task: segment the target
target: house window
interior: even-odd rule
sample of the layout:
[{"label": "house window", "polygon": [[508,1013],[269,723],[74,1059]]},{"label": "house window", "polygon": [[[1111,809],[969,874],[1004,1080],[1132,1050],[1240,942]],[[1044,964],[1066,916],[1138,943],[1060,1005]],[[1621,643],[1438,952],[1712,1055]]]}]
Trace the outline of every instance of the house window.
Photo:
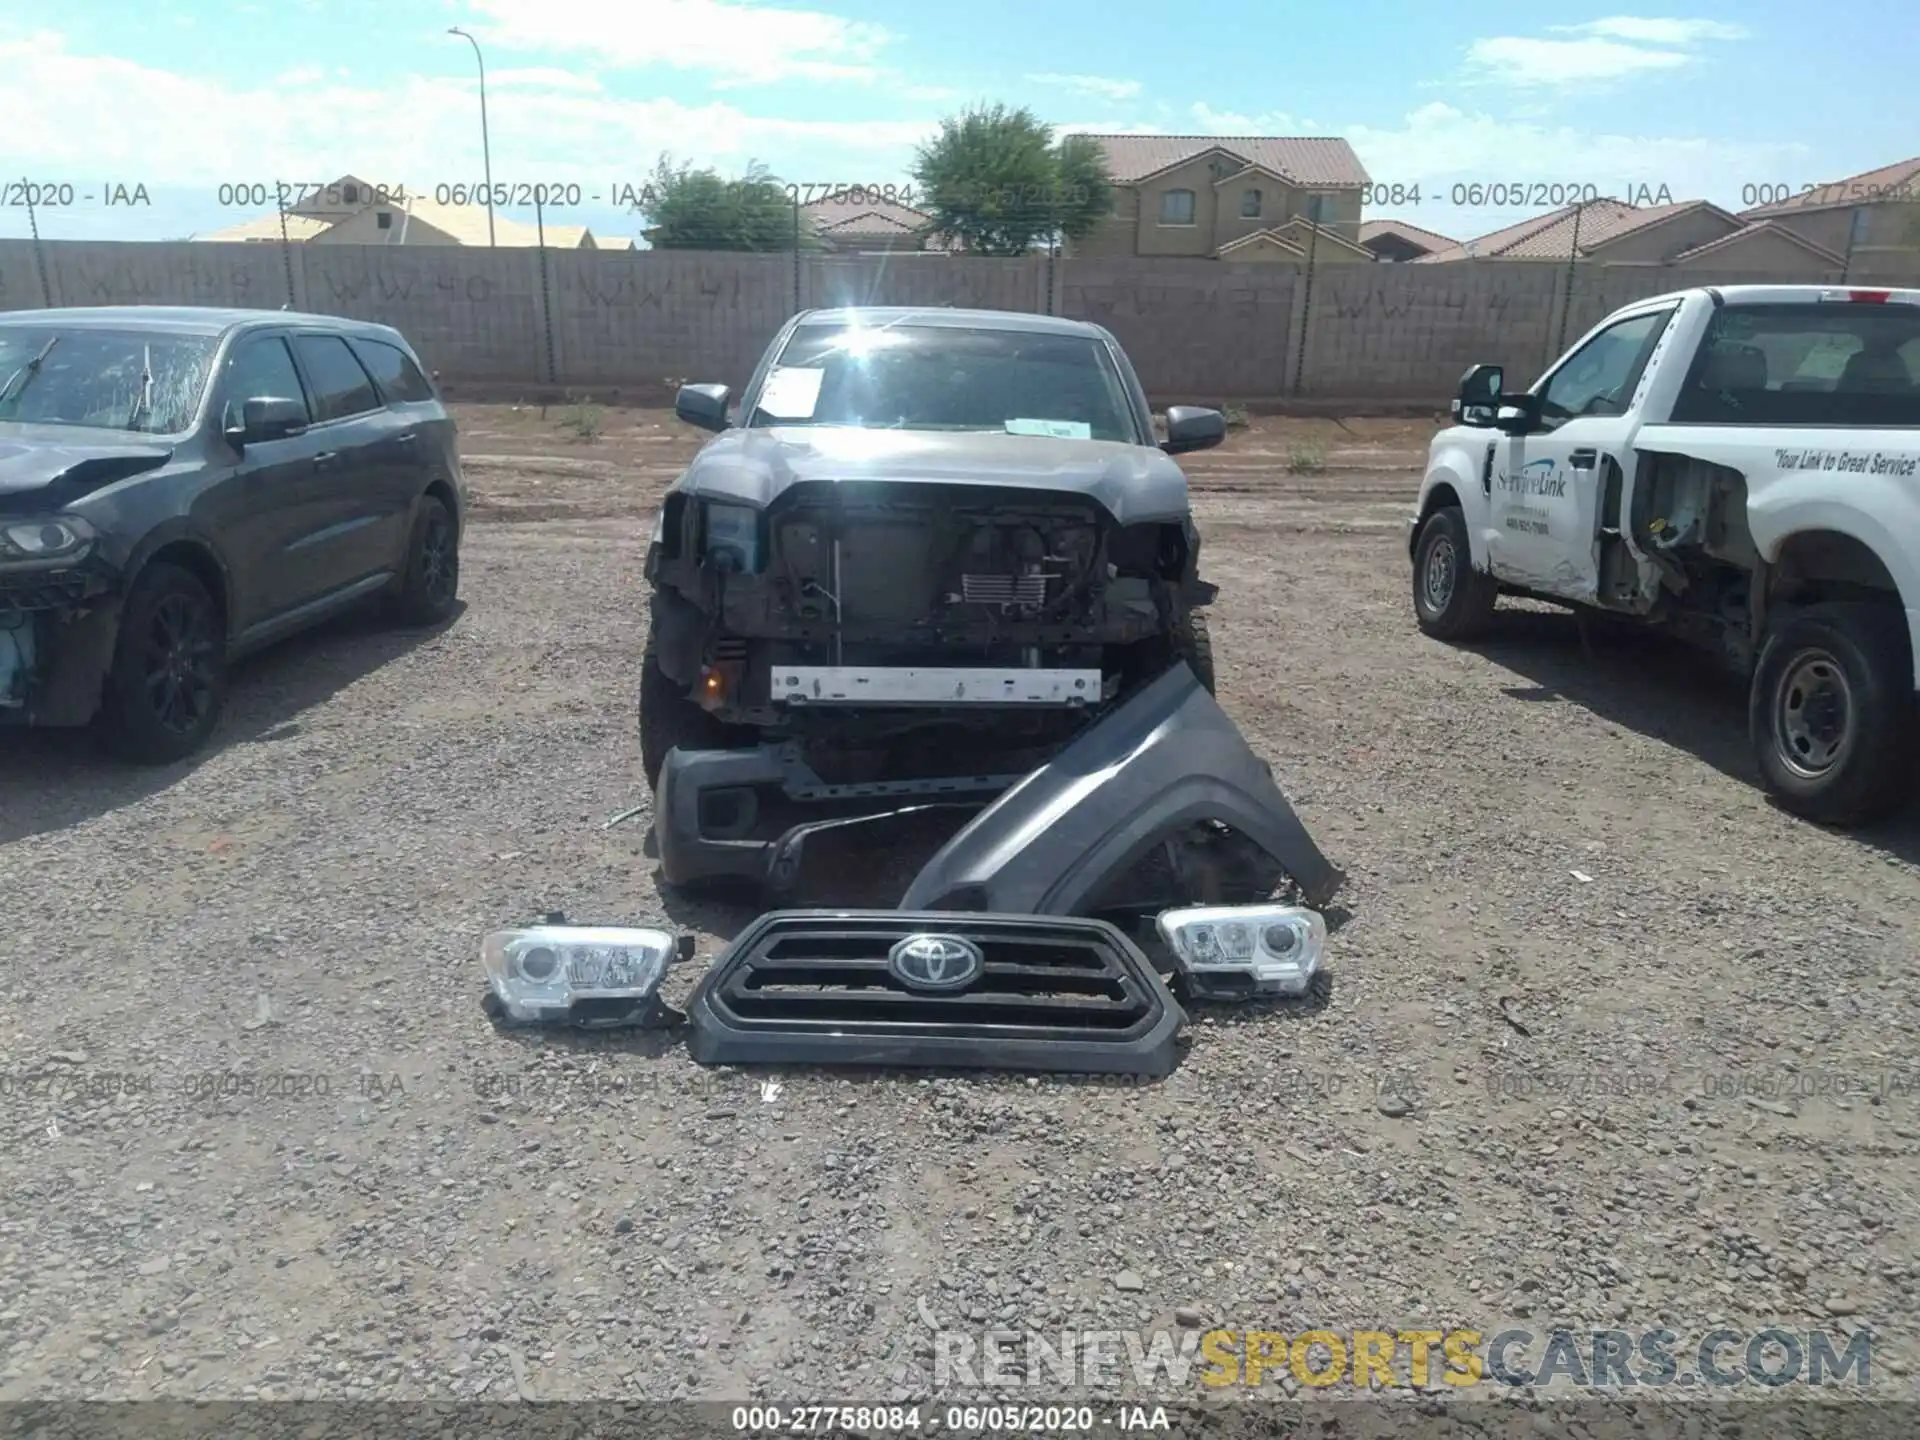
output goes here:
[{"label": "house window", "polygon": [[1160,225],[1191,225],[1195,223],[1196,202],[1195,191],[1180,189],[1164,192],[1161,197]]},{"label": "house window", "polygon": [[1262,193],[1259,189],[1249,189],[1243,192],[1241,207],[1241,217],[1246,218],[1257,218],[1261,215]]},{"label": "house window", "polygon": [[352,205],[359,203],[359,187],[355,184],[349,183],[342,186],[342,197],[345,204]]},{"label": "house window", "polygon": [[392,211],[380,211],[377,215],[376,223],[379,230],[390,230],[392,226]]},{"label": "house window", "polygon": [[1323,223],[1329,214],[1331,197],[1319,194],[1310,194],[1305,197],[1305,217],[1309,222],[1317,225]]}]

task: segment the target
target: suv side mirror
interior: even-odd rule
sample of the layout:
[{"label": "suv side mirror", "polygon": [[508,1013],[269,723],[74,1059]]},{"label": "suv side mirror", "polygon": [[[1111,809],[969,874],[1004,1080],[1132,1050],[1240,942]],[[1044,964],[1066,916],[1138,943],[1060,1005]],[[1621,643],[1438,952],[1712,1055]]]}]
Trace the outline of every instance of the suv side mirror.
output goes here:
[{"label": "suv side mirror", "polygon": [[1503,400],[1504,377],[1503,366],[1476,363],[1463,374],[1451,407],[1454,423],[1477,428],[1494,428],[1497,411]]},{"label": "suv side mirror", "polygon": [[1167,454],[1180,454],[1211,448],[1222,443],[1226,437],[1227,427],[1225,416],[1219,410],[1189,406],[1170,406],[1166,412],[1166,437],[1159,447]]},{"label": "suv side mirror", "polygon": [[304,401],[280,397],[251,397],[242,402],[240,425],[226,429],[226,436],[236,447],[290,437],[303,433],[308,427],[308,416]]},{"label": "suv side mirror", "polygon": [[730,393],[728,386],[716,384],[695,384],[681,386],[676,395],[675,416],[682,422],[717,433],[729,428],[727,405]]}]

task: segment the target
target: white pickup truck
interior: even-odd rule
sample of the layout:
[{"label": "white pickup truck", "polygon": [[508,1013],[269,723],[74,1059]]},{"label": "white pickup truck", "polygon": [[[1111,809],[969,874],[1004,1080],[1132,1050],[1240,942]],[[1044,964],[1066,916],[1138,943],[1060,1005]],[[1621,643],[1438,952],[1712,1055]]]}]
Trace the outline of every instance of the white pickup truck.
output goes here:
[{"label": "white pickup truck", "polygon": [[1463,376],[1450,425],[1433,440],[1410,539],[1415,615],[1426,634],[1461,642],[1488,630],[1500,594],[1521,595],[1635,619],[1711,648],[1749,679],[1749,729],[1766,788],[1793,812],[1833,825],[1859,824],[1896,808],[1910,794],[1920,627],[1920,290],[1741,285],[1687,290],[1641,300],[1606,317],[1524,393],[1505,392],[1501,367],[1477,364]]}]

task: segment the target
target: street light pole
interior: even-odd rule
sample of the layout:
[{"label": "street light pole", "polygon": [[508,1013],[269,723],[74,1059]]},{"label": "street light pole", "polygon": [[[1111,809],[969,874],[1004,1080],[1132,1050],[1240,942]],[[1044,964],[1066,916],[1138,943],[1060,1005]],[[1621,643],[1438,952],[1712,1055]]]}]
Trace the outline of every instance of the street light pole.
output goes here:
[{"label": "street light pole", "polygon": [[486,102],[484,59],[477,41],[470,33],[457,26],[449,28],[448,33],[466,38],[473,47],[479,69],[479,91],[482,127],[484,179],[486,188],[489,225],[489,247],[495,246],[494,219],[494,200],[491,174]]}]

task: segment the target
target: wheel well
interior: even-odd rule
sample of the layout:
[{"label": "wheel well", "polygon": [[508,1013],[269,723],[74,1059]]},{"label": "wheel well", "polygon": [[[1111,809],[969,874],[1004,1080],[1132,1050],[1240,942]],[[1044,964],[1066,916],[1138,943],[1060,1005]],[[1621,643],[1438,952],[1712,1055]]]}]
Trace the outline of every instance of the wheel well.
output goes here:
[{"label": "wheel well", "polygon": [[450,483],[443,478],[435,478],[427,487],[424,493],[429,497],[437,499],[445,506],[453,520],[456,532],[460,529],[461,518],[457,495]]},{"label": "wheel well", "polygon": [[207,590],[219,610],[223,629],[230,629],[230,613],[225,575],[219,563],[205,547],[192,541],[176,540],[163,545],[144,561],[142,568],[158,562],[172,564],[193,574]]},{"label": "wheel well", "polygon": [[1830,602],[1887,600],[1900,604],[1898,587],[1886,565],[1870,546],[1850,535],[1832,531],[1809,531],[1791,535],[1768,570],[1768,602],[1802,605]]},{"label": "wheel well", "polygon": [[1458,494],[1449,482],[1440,482],[1432,487],[1422,504],[1418,519],[1409,536],[1409,554],[1418,544],[1421,527],[1438,510],[1449,507],[1462,508]]}]

